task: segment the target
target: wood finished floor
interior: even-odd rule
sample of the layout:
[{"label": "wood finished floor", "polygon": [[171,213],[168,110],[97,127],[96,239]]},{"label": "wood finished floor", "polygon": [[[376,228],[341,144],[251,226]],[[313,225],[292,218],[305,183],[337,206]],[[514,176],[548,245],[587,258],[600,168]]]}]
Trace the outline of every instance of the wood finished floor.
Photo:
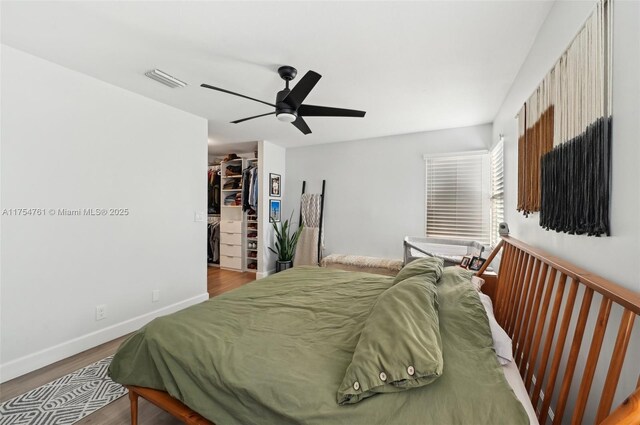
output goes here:
[{"label": "wood finished floor", "polygon": [[[117,339],[104,344],[17,378],[0,385],[0,403],[90,364],[108,356],[115,352],[126,336]],[[234,289],[255,280],[255,273],[240,273],[212,267],[207,268],[207,281],[209,296],[213,297]],[[81,420],[77,424],[121,425],[130,423],[129,398],[125,396]],[[140,397],[139,402],[139,425],[179,425],[181,422]]]},{"label": "wood finished floor", "polygon": [[208,267],[207,275],[208,289],[210,297],[214,297],[223,293],[239,287],[247,283],[255,280],[255,273],[246,272],[242,273],[221,269],[214,267]]}]

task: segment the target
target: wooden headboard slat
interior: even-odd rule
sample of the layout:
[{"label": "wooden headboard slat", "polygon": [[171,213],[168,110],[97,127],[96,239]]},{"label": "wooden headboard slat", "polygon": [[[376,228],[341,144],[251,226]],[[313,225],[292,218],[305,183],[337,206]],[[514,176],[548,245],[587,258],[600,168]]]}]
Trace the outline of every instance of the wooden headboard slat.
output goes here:
[{"label": "wooden headboard slat", "polygon": [[[506,331],[512,336],[511,327],[511,319],[515,309],[516,300],[520,293],[514,285],[511,285],[509,299],[507,300],[507,304],[505,318]],[[513,279],[519,282],[523,281],[522,280],[521,273],[523,266],[525,254],[522,250],[517,250],[516,262],[513,273]]]},{"label": "wooden headboard slat", "polygon": [[[497,312],[503,323],[506,309],[513,287],[509,282],[511,282],[513,274],[515,271],[516,258],[518,254],[515,248],[510,245],[506,245],[506,258],[509,258],[508,263],[505,268],[504,282],[503,286],[498,288],[498,290],[503,290],[497,300],[498,309]],[[500,272],[499,276],[503,274]]]},{"label": "wooden headboard slat", "polygon": [[507,278],[507,287],[505,293],[505,297],[503,301],[502,315],[502,319],[503,323],[507,323],[507,316],[509,308],[512,304],[512,296],[515,291],[515,286],[510,283],[514,281],[516,274],[521,255],[521,251],[514,247],[508,245],[512,251],[510,269],[509,267]]},{"label": "wooden headboard slat", "polygon": [[498,288],[496,288],[496,296],[494,313],[497,320],[498,316],[502,319],[504,313],[505,301],[508,297],[507,295],[511,287],[509,284],[509,276],[513,263],[512,258],[515,253],[513,247],[509,245],[505,245],[503,258],[508,259],[508,264],[505,265],[503,274],[502,265],[498,276]]},{"label": "wooden headboard slat", "polygon": [[[496,287],[493,288],[495,312],[497,321],[512,338],[514,357],[541,425],[545,425],[552,409],[554,413],[554,425],[563,423],[574,381],[580,381],[571,424],[581,424],[584,418],[612,308],[615,302],[624,310],[602,391],[598,394],[599,404],[596,415],[596,422],[614,423],[608,418],[624,418],[630,423],[640,423],[640,395],[637,391],[626,400],[634,406],[620,406],[610,415],[612,405],[621,375],[635,317],[640,314],[640,295],[506,235],[488,259],[493,259],[501,247],[503,251]],[[585,332],[596,292],[602,296],[585,364],[581,363],[580,353],[585,339]],[[578,363],[584,367],[584,373],[576,377]],[[579,293],[581,294],[579,310],[576,304]],[[566,342],[572,331],[570,345]],[[626,365],[636,369],[638,365]]]},{"label": "wooden headboard slat", "polygon": [[603,297],[600,307],[587,359],[586,366],[583,372],[583,376],[581,382],[571,423],[574,425],[578,425],[582,424],[584,414],[596,369],[612,305],[612,300]]},{"label": "wooden headboard slat", "polygon": [[[555,296],[552,310],[552,314],[550,318],[543,348],[542,356],[540,359],[540,367],[536,376],[536,381],[532,398],[534,409],[538,410],[537,408],[544,379],[552,346],[553,338],[557,324],[567,279],[567,275],[561,273],[555,293]],[[541,327],[544,327],[544,323],[541,323]],[[529,366],[533,367],[536,365],[531,365]]]},{"label": "wooden headboard slat", "polygon": [[530,318],[527,329],[521,354],[516,357],[520,362],[520,372],[523,377],[525,376],[526,366],[529,362],[529,360],[531,345],[540,308],[540,306],[547,277],[548,268],[547,264],[542,263],[542,269],[537,282],[535,297],[533,308]]},{"label": "wooden headboard slat", "polygon": [[[547,380],[547,385],[544,392],[544,399],[542,405],[541,412],[547,412],[550,406],[554,391],[556,387],[556,382],[560,369],[560,364],[565,346],[574,306],[578,290],[578,282],[573,279],[570,285],[569,292],[564,308],[558,336],[556,342],[555,348],[551,363],[551,368]],[[545,425],[548,415],[541,415],[540,421],[540,425]]]},{"label": "wooden headboard slat", "polygon": [[525,321],[525,314],[530,307],[531,302],[532,302],[530,294],[532,287],[534,264],[538,261],[534,258],[530,258],[525,276],[524,285],[521,298],[518,304],[517,313],[515,317],[515,322],[513,335],[514,347],[516,353],[516,357],[518,357],[519,349],[521,345],[521,331],[523,324]]},{"label": "wooden headboard slat", "polygon": [[[507,332],[511,335],[513,335],[516,317],[519,310],[519,306],[520,300],[522,296],[522,292],[517,288],[512,291],[512,298],[509,307],[509,311],[507,319]],[[531,257],[525,252],[520,250],[520,263],[517,269],[516,280],[518,282],[523,282],[527,263]]]},{"label": "wooden headboard slat", "polygon": [[536,290],[539,282],[539,276],[542,263],[538,260],[536,258],[534,262],[535,264],[534,269],[528,284],[526,291],[527,296],[522,318],[519,321],[519,325],[516,329],[514,336],[516,340],[515,358],[520,359],[523,351],[526,339],[525,336],[528,330],[532,310],[534,303],[534,299],[537,292]]},{"label": "wooden headboard slat", "polygon": [[[505,329],[511,336],[511,318],[514,310],[514,306],[517,296],[520,294],[515,285],[510,285],[509,299],[506,300],[505,317]],[[516,252],[517,254],[515,259],[516,261],[512,275],[510,281],[514,281],[521,282],[521,271],[524,260],[525,255],[523,251],[517,250]]]},{"label": "wooden headboard slat", "polygon": [[557,270],[553,268],[547,281],[543,304],[542,305],[542,314],[536,326],[536,332],[533,345],[531,352],[531,360],[526,364],[521,364],[521,371],[525,368],[527,368],[527,373],[525,379],[525,387],[529,390],[532,384],[533,376],[540,346],[542,339],[542,335],[544,327],[549,310],[551,298],[555,286]]},{"label": "wooden headboard slat", "polygon": [[609,367],[596,418],[596,423],[600,423],[605,418],[609,415],[626,353],[631,336],[634,320],[636,315],[629,310],[625,308],[620,324]]},{"label": "wooden headboard slat", "polygon": [[554,425],[561,424],[574,375],[576,365],[586,325],[591,308],[594,290],[590,288],[586,288],[583,295],[579,315],[575,327],[570,350],[562,382],[558,400],[554,412]]}]

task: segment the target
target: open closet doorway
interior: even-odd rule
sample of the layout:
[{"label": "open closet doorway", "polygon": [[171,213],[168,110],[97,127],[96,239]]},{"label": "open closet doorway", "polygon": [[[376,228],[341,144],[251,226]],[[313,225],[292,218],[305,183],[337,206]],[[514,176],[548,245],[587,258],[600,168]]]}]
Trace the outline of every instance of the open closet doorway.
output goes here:
[{"label": "open closet doorway", "polygon": [[207,283],[210,297],[219,295],[256,279],[256,272],[260,269],[258,250],[262,251],[258,216],[259,192],[259,175],[258,142],[252,142],[232,144],[215,144],[210,141],[208,152],[207,195]]}]

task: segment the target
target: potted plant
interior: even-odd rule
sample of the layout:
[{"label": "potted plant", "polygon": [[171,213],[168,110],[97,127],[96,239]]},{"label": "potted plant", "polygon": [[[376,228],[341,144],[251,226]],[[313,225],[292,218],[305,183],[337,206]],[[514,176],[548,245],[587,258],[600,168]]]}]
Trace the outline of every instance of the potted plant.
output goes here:
[{"label": "potted plant", "polygon": [[297,243],[303,228],[302,223],[295,232],[290,234],[291,230],[290,224],[293,215],[293,211],[289,220],[285,220],[279,227],[275,219],[272,223],[274,229],[275,239],[274,244],[275,248],[269,247],[270,250],[278,256],[276,262],[276,273],[292,267]]}]

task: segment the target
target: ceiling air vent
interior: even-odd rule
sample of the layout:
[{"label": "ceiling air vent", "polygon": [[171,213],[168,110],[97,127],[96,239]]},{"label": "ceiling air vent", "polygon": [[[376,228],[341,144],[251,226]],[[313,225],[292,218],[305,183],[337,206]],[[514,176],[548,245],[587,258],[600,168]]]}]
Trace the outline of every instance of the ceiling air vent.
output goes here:
[{"label": "ceiling air vent", "polygon": [[154,69],[145,73],[146,76],[163,84],[172,88],[183,87],[187,86],[187,83],[184,82],[158,69]]}]

